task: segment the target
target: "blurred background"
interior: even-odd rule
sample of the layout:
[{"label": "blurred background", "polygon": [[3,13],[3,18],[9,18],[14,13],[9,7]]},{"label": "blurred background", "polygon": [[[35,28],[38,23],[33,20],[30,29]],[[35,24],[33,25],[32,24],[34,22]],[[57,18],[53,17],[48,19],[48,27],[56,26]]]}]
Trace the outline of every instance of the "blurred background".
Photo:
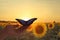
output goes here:
[{"label": "blurred background", "polygon": [[16,18],[24,19],[25,18],[33,18],[34,17],[39,18],[37,19],[43,22],[47,22],[54,21],[54,20],[58,22],[60,22],[59,19],[60,21],[60,10],[59,12],[60,8],[60,0],[0,0],[0,20],[14,20],[14,22]]}]

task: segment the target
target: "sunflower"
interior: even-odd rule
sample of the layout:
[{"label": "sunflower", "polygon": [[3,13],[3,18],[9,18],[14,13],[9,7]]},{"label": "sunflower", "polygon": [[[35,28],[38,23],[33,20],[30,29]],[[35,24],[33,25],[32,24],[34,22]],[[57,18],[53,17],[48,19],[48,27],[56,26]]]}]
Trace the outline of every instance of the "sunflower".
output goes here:
[{"label": "sunflower", "polygon": [[55,23],[49,23],[48,25],[48,29],[53,29],[55,27],[54,24]]},{"label": "sunflower", "polygon": [[34,25],[33,30],[33,34],[37,37],[41,38],[44,37],[47,31],[47,28],[45,24],[42,24],[38,23]]}]

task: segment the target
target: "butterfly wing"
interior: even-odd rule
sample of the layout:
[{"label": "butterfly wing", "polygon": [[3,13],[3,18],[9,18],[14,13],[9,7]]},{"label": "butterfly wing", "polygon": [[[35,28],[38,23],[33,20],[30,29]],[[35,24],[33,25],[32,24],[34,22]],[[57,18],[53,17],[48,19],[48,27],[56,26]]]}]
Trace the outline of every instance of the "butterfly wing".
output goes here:
[{"label": "butterfly wing", "polygon": [[21,19],[15,19],[24,26],[28,26],[34,22],[37,18],[33,18],[27,21],[25,21]]},{"label": "butterfly wing", "polygon": [[26,30],[29,26],[29,25],[33,23],[37,18],[33,18],[31,19],[27,21],[26,21],[19,19],[15,19],[24,26],[22,26],[22,27],[18,29],[18,30],[22,32],[22,31]]},{"label": "butterfly wing", "polygon": [[21,19],[16,19],[20,24],[25,25],[26,25],[26,21],[25,21]]},{"label": "butterfly wing", "polygon": [[27,21],[27,25],[29,25],[33,23],[37,18],[33,18]]}]

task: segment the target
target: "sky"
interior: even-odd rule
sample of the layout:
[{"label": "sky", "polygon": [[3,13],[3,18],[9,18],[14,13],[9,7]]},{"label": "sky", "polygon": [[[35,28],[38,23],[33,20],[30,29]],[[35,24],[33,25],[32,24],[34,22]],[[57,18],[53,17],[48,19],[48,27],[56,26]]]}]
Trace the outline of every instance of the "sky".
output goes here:
[{"label": "sky", "polygon": [[39,21],[47,22],[51,21],[55,21],[60,22],[60,0],[0,0],[0,20],[15,20],[16,18],[20,19],[29,18],[34,18],[34,17],[38,18]]}]

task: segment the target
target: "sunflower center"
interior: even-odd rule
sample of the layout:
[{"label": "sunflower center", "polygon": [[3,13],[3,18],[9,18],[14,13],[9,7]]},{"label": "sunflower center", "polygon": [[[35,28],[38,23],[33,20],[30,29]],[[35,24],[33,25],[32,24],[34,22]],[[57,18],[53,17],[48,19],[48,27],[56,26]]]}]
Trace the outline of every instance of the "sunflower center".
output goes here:
[{"label": "sunflower center", "polygon": [[36,28],[36,32],[39,34],[43,33],[44,29],[42,26],[37,26]]}]

